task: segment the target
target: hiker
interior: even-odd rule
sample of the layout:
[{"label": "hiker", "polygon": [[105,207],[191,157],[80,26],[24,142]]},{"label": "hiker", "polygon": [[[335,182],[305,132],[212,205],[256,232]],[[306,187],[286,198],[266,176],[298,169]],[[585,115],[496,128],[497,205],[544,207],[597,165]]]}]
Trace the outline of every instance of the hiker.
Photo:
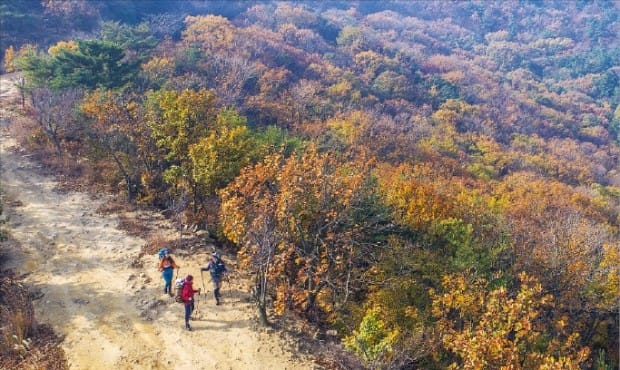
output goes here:
[{"label": "hiker", "polygon": [[203,270],[204,271],[210,271],[211,278],[213,283],[214,291],[214,296],[216,301],[216,305],[220,305],[220,298],[221,296],[220,291],[222,283],[222,279],[223,275],[227,272],[227,270],[218,252],[214,251],[211,255],[210,259],[207,266],[201,268],[201,274]]},{"label": "hiker", "polygon": [[186,330],[191,331],[191,327],[189,323],[190,317],[194,310],[194,299],[193,297],[195,293],[200,294],[201,290],[200,288],[197,290],[193,289],[193,276],[188,274],[185,279],[181,296],[185,307],[185,324]]},{"label": "hiker", "polygon": [[170,255],[169,251],[166,248],[163,252],[163,257],[159,260],[158,271],[162,272],[162,277],[165,283],[164,288],[164,294],[168,294],[173,297],[173,293],[171,289],[171,285],[173,274],[173,270],[179,268],[179,267],[174,260]]}]

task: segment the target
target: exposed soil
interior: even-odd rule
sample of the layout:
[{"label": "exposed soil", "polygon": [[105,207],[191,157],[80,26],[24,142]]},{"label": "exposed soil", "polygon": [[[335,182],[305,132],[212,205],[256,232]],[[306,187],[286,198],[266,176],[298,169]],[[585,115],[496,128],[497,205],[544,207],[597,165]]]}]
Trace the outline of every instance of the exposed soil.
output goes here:
[{"label": "exposed soil", "polygon": [[[8,228],[12,237],[10,256],[4,267],[15,271],[38,299],[34,301],[36,322],[50,325],[63,340],[61,345],[65,352],[71,369],[307,369],[321,368],[312,359],[296,351],[296,344],[279,330],[258,328],[248,289],[248,279],[236,270],[234,256],[224,256],[232,271],[230,281],[223,286],[223,305],[216,306],[212,297],[212,287],[207,273],[202,280],[199,267],[205,263],[210,246],[205,244],[188,251],[179,250],[176,256],[181,276],[191,273],[196,277],[195,285],[207,293],[198,296],[193,331],[185,331],[183,320],[183,306],[162,293],[162,280],[156,269],[157,255],[142,253],[149,233],[157,232],[164,239],[179,238],[178,232],[159,214],[142,211],[126,211],[122,214],[98,212],[112,201],[112,196],[60,190],[56,179],[39,171],[36,164],[20,151],[7,129],[12,123],[10,105],[18,104],[19,98],[8,74],[0,79],[1,122],[0,154],[2,188]],[[139,236],[131,235],[120,227],[120,220],[142,223],[150,230]]]}]

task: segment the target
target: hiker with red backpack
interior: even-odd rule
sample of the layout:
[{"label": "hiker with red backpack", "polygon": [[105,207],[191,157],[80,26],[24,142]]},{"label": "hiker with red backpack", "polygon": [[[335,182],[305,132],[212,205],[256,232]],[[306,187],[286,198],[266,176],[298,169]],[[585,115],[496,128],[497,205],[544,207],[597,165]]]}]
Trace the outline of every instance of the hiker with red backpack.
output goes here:
[{"label": "hiker with red backpack", "polygon": [[191,315],[194,310],[194,299],[193,297],[195,293],[200,294],[201,290],[200,288],[197,290],[193,289],[193,275],[188,275],[184,280],[184,282],[181,294],[181,298],[184,304],[185,308],[185,324],[186,330],[191,331],[191,327],[189,323]]},{"label": "hiker with red backpack", "polygon": [[169,251],[166,247],[159,251],[159,258],[158,271],[162,272],[162,277],[165,283],[164,288],[164,294],[168,294],[173,297],[173,293],[171,289],[171,285],[173,274],[173,270],[179,268],[179,267],[171,256]]},{"label": "hiker with red backpack", "polygon": [[207,266],[201,268],[201,275],[203,271],[210,271],[211,278],[213,283],[214,291],[214,296],[216,301],[216,305],[220,305],[220,299],[221,295],[220,291],[222,284],[222,279],[224,274],[227,273],[227,270],[224,263],[221,258],[220,254],[216,251],[214,251],[211,256]]}]

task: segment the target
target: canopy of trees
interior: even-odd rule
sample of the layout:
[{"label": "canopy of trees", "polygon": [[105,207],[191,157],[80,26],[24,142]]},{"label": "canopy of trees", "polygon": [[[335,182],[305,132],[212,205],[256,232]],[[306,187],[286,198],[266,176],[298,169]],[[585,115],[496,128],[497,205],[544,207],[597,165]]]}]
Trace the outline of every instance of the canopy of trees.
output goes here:
[{"label": "canopy of trees", "polygon": [[6,24],[27,25],[45,18],[70,20],[66,34],[54,28],[55,39],[32,32],[29,39],[11,33],[4,43],[4,70],[23,72],[29,110],[37,123],[37,139],[28,142],[67,160],[77,159],[98,169],[96,179],[127,194],[129,201],[160,207],[183,216],[185,222],[202,226],[237,252],[242,264],[256,275],[256,297],[262,321],[267,324],[267,312],[296,315],[322,330],[336,329],[343,345],[372,368],[416,368],[607,369],[619,366],[620,86],[619,3],[604,1],[486,2],[403,1],[317,2],[187,2],[173,10],[179,2],[131,2],[128,13],[119,14],[116,7],[129,2],[33,1],[28,16],[22,2],[1,3],[0,15]]}]

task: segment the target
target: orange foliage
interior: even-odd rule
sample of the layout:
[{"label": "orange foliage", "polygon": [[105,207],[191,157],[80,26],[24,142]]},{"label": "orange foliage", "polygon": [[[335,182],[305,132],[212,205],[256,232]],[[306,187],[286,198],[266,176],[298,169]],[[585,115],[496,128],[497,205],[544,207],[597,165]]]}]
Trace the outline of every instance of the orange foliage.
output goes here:
[{"label": "orange foliage", "polygon": [[321,315],[333,312],[335,303],[346,298],[354,258],[359,254],[358,239],[362,235],[363,219],[357,224],[352,214],[363,191],[365,180],[364,162],[340,165],[333,156],[318,153],[312,146],[302,156],[285,159],[279,156],[269,157],[261,164],[246,170],[226,189],[222,191],[222,220],[225,235],[243,246],[240,255],[246,263],[255,267],[260,253],[271,246],[274,254],[269,263],[268,277],[276,292],[275,308],[280,313],[288,307],[303,313],[314,319],[325,320]]}]

